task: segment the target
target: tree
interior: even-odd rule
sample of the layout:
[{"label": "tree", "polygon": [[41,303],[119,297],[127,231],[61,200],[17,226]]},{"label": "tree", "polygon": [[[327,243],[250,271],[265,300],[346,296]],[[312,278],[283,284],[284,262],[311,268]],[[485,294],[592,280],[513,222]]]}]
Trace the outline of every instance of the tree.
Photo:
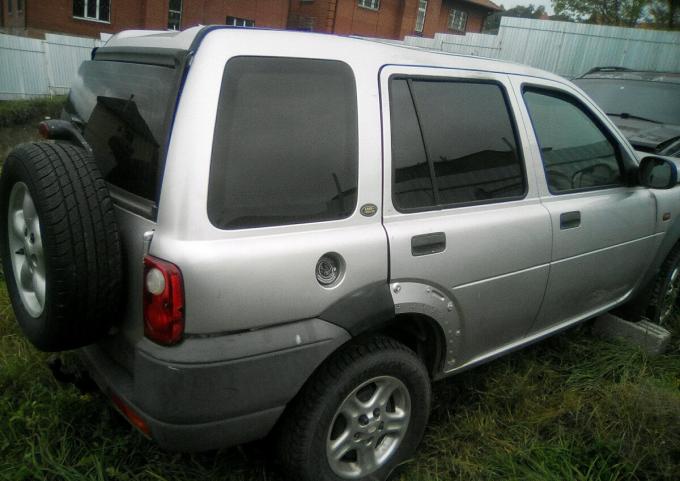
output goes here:
[{"label": "tree", "polygon": [[484,26],[484,31],[497,31],[500,26],[501,18],[505,16],[524,18],[532,18],[536,19],[545,17],[546,15],[545,7],[541,5],[535,7],[532,3],[527,6],[523,6],[519,5],[510,9],[499,12],[496,12],[487,17]]},{"label": "tree", "polygon": [[680,27],[680,0],[653,0],[649,9],[650,21],[659,27],[665,27],[669,29],[672,29]]},{"label": "tree", "polygon": [[[557,15],[562,14],[588,22],[597,24],[625,26],[633,27],[644,17],[645,9],[649,4],[649,0],[552,0],[553,7]],[[679,0],[667,0],[676,2]]]}]

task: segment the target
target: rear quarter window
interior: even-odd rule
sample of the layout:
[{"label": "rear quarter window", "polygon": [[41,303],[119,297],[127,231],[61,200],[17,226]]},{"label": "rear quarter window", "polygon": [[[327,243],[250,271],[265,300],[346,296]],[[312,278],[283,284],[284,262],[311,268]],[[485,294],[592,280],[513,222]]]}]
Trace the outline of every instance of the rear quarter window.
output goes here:
[{"label": "rear quarter window", "polygon": [[349,217],[356,207],[358,166],[358,138],[356,87],[353,73],[348,65],[339,61],[262,57],[237,57],[230,60],[225,68],[218,107],[211,164],[207,206],[209,219],[218,228],[231,229],[271,226],[335,220]]}]

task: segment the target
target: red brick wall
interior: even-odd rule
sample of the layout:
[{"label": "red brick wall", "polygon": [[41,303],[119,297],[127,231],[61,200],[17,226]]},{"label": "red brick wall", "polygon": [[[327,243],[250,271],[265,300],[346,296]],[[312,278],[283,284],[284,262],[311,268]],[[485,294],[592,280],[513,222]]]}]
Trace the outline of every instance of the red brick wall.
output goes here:
[{"label": "red brick wall", "polygon": [[183,6],[181,28],[185,29],[200,24],[224,24],[228,16],[252,20],[254,20],[257,27],[285,28],[288,15],[288,0],[224,0],[220,1],[208,0],[183,0]]},{"label": "red brick wall", "polygon": [[333,18],[336,5],[343,0],[316,0],[312,1],[296,0],[290,0],[290,9],[287,28],[296,29],[306,26],[310,26],[314,32],[326,32],[331,33],[333,30]]},{"label": "red brick wall", "polygon": [[[100,32],[114,33],[126,29],[166,29],[168,18],[168,0],[111,0],[110,23],[105,23],[73,18],[72,12],[73,6],[72,0],[51,0],[48,7],[42,0],[26,0],[27,10],[26,27],[33,31],[61,32],[69,34],[98,37]],[[200,24],[224,24],[227,16],[231,16],[255,20],[257,26],[276,28],[286,28],[289,0],[183,0],[181,28],[187,28]]]},{"label": "red brick wall", "polygon": [[387,38],[399,38],[405,3],[412,3],[413,0],[381,0],[379,10],[375,11],[358,6],[357,0],[339,0],[335,22],[335,34],[351,34]]},{"label": "red brick wall", "polygon": [[[290,9],[289,28],[298,29],[300,18],[314,18],[314,31],[334,33],[344,35],[362,35],[376,37],[401,39],[407,35],[415,35],[415,25],[419,0],[381,0],[379,10],[375,11],[359,7],[356,0],[337,0],[337,9],[335,8],[336,0],[317,0],[310,2],[299,0],[292,0]],[[468,13],[467,31],[480,32],[487,13],[485,9],[460,0],[429,0],[422,35],[426,37],[433,37],[436,32],[449,32],[447,25],[450,8],[455,8]],[[332,17],[335,9],[335,21],[326,21],[330,13]]]},{"label": "red brick wall", "polygon": [[[359,7],[356,0],[315,0],[308,2],[301,0],[183,0],[181,28],[188,28],[200,24],[224,24],[227,16],[254,20],[256,26],[274,28],[300,28],[300,18],[313,20],[313,30],[347,35],[351,34],[398,39],[414,34],[418,0],[381,0],[379,11]],[[168,0],[111,0],[110,23],[105,23],[72,18],[72,0],[53,0],[46,2],[39,0],[26,0],[25,33],[33,34],[46,31],[97,37],[100,32],[114,33],[126,29],[167,29],[168,9]],[[468,12],[467,31],[479,32],[488,13],[485,9],[460,0],[429,0],[422,36],[431,37],[437,32],[447,32],[449,8],[454,8]],[[7,0],[1,0],[6,27],[10,21],[6,8]],[[11,21],[20,23],[16,29],[24,29],[23,18],[18,21],[15,7]]]},{"label": "red brick wall", "polygon": [[[153,28],[167,28],[167,0],[136,1],[132,0],[111,0],[110,19],[109,23],[98,22],[73,18],[73,0],[53,0],[46,2],[39,0],[26,0],[26,27],[31,29],[95,37],[99,37],[100,32],[114,33],[124,29]],[[148,8],[149,12],[154,14],[151,25],[145,22],[145,17],[148,3],[153,3],[153,8]],[[161,16],[158,12],[162,9],[165,4],[165,14]]]}]

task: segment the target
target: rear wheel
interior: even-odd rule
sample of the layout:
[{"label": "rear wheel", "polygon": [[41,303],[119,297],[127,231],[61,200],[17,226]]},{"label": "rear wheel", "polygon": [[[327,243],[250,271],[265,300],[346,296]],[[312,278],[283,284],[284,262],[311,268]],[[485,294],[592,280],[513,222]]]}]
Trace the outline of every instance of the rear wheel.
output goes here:
[{"label": "rear wheel", "polygon": [[290,479],[309,481],[369,480],[385,480],[399,464],[413,454],[423,435],[429,413],[430,387],[428,372],[420,360],[410,349],[390,338],[376,337],[348,345],[329,359],[315,374],[288,410],[279,427],[278,451],[280,459]]}]

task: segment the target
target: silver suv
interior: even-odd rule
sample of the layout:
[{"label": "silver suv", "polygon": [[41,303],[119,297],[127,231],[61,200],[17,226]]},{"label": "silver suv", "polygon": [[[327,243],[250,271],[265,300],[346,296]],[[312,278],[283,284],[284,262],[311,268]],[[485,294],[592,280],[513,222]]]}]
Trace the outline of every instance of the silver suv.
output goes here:
[{"label": "silver suv", "polygon": [[295,480],[383,480],[416,450],[428,420],[431,381],[471,368],[616,307],[667,323],[680,287],[680,192],[675,162],[655,156],[638,160],[631,146],[602,111],[576,87],[560,77],[523,66],[323,35],[199,26],[183,32],[124,32],[115,36],[80,67],[62,117],[39,126],[48,141],[18,146],[6,160],[0,184],[0,233],[4,269],[16,317],[27,337],[40,349],[52,351],[79,348],[92,377],[134,427],[167,449],[189,451],[218,448],[273,435],[283,469]]}]

